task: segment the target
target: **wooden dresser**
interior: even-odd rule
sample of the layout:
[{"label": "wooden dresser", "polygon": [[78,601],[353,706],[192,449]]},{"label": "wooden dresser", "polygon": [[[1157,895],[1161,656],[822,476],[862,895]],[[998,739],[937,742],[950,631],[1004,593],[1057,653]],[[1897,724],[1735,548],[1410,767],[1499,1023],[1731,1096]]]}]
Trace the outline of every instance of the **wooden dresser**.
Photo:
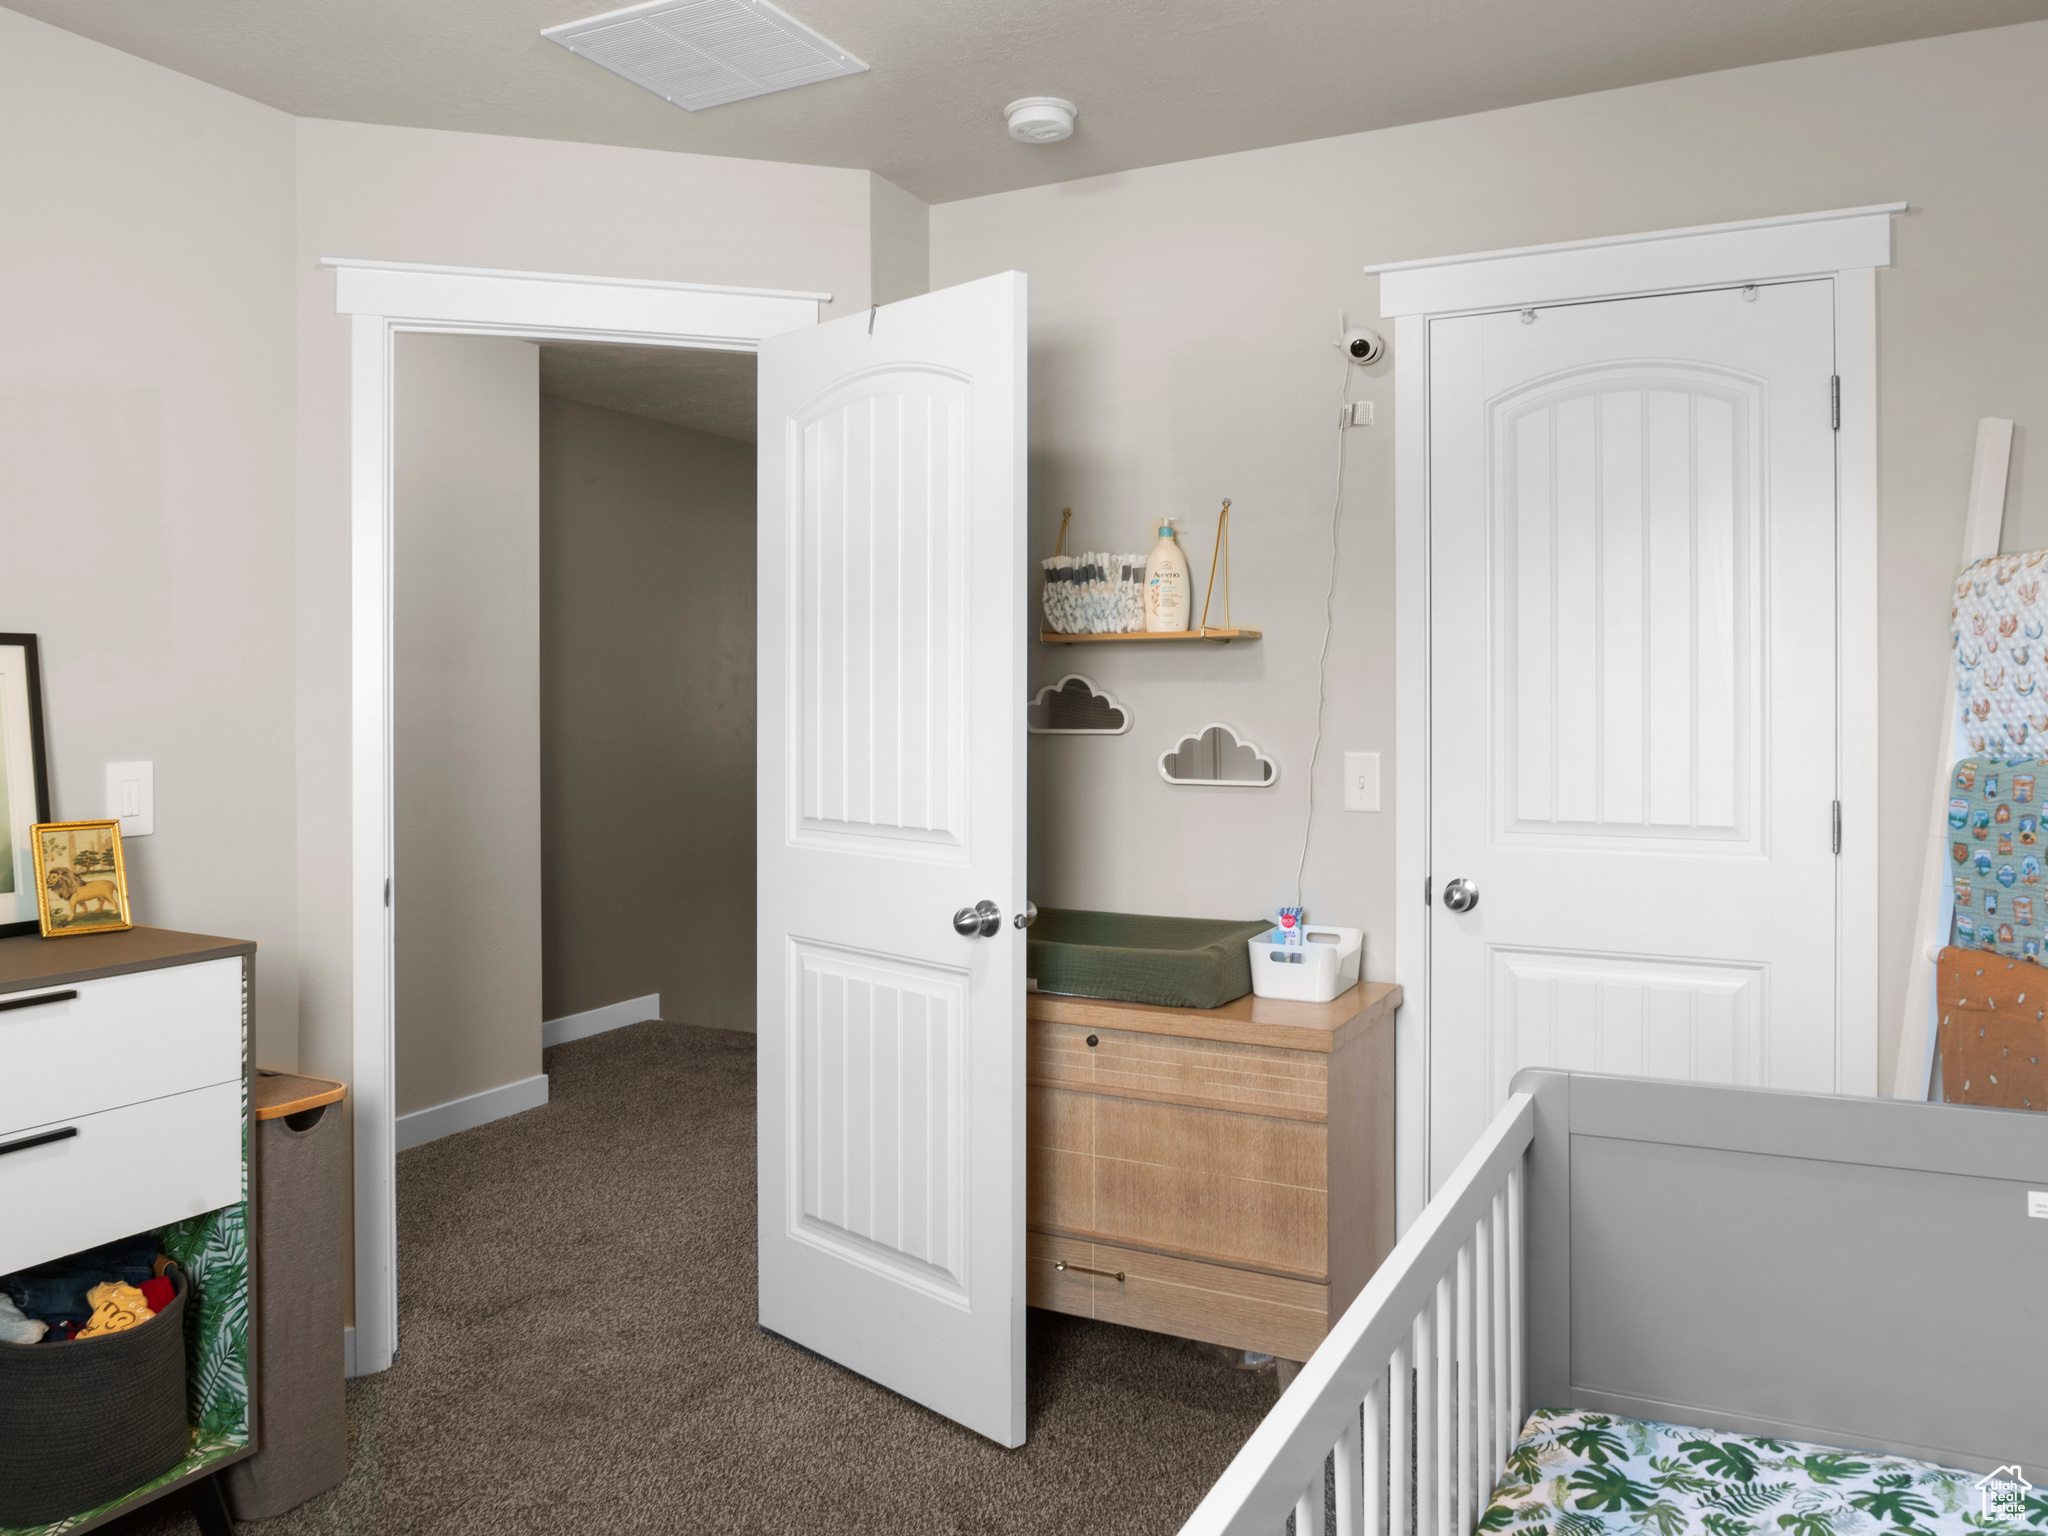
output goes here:
[{"label": "wooden dresser", "polygon": [[1032,1305],[1304,1361],[1394,1244],[1394,1015],[1402,996],[1395,985],[1367,983],[1324,1005],[1247,997],[1216,1010],[1179,1009],[1034,993],[1027,995],[1028,1167],[1027,1299]]}]

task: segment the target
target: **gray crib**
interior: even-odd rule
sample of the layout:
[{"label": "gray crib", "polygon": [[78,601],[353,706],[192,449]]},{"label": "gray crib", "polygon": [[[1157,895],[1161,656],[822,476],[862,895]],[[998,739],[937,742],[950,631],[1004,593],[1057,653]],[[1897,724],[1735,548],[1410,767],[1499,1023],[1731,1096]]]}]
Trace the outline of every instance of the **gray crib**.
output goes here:
[{"label": "gray crib", "polygon": [[1325,1459],[1336,1452],[1336,1536],[1467,1536],[1530,1407],[1575,1409],[1903,1455],[1984,1472],[2009,1463],[2048,1468],[2048,1114],[1529,1070],[1517,1076],[1509,1103],[1330,1334],[1183,1529],[1183,1536],[1277,1533],[1293,1511],[1300,1536],[1323,1529]]}]

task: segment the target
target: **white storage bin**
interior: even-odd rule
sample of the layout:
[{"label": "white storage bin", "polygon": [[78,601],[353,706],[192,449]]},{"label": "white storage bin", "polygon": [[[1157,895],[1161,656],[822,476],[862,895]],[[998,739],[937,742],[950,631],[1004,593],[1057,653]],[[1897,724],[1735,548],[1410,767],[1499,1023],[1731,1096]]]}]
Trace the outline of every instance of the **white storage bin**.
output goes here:
[{"label": "white storage bin", "polygon": [[1304,945],[1289,946],[1274,942],[1278,930],[1248,941],[1254,994],[1261,997],[1309,1002],[1330,1002],[1357,983],[1361,970],[1363,931],[1357,928],[1304,925]]}]

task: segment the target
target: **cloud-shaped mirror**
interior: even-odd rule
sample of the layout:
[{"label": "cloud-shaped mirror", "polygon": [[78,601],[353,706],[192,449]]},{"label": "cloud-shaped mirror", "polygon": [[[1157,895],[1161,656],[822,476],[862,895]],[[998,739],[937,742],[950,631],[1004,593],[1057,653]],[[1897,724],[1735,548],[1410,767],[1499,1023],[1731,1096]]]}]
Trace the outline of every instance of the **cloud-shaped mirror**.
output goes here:
[{"label": "cloud-shaped mirror", "polygon": [[1028,707],[1027,728],[1033,734],[1123,734],[1131,728],[1131,712],[1085,675],[1070,674],[1040,690]]},{"label": "cloud-shaped mirror", "polygon": [[1277,778],[1277,765],[1260,751],[1256,743],[1241,739],[1230,726],[1213,723],[1197,733],[1185,737],[1160,758],[1159,770],[1168,783],[1248,787],[1271,785]]}]

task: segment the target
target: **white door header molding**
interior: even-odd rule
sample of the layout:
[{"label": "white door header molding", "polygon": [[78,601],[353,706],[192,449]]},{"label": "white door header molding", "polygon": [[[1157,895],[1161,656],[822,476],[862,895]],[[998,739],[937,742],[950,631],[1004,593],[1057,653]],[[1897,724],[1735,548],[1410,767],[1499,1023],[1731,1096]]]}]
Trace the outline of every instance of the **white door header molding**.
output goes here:
[{"label": "white door header molding", "polygon": [[337,311],[346,315],[374,315],[402,323],[411,320],[433,329],[516,326],[522,334],[577,336],[628,342],[636,336],[715,349],[753,351],[761,338],[817,324],[820,305],[832,297],[824,293],[723,287],[639,279],[585,278],[553,274],[323,257],[320,264],[335,271]]},{"label": "white door header molding", "polygon": [[1891,265],[1891,218],[1908,206],[1896,203],[1368,266],[1363,270],[1381,279],[1381,316],[1447,313],[1751,282],[1779,281]]}]

